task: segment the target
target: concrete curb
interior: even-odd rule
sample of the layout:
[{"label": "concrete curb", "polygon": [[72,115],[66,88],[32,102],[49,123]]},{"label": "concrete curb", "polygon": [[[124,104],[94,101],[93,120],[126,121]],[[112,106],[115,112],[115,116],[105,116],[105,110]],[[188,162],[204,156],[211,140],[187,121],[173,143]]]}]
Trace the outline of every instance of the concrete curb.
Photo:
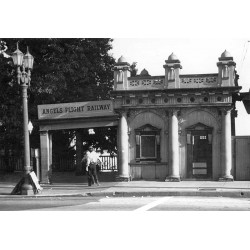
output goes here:
[{"label": "concrete curb", "polygon": [[0,195],[0,199],[2,198],[15,199],[13,198],[26,199],[48,198],[77,197],[83,197],[81,198],[88,197],[143,197],[166,196],[182,196],[205,197],[217,197],[240,198],[250,198],[250,191],[243,191],[239,190],[235,191],[230,191],[225,191],[178,191],[157,191],[151,192],[153,191],[143,192],[139,191],[137,192],[115,191],[114,192],[110,191],[102,192],[101,191],[97,192],[76,193],[66,194],[38,194],[30,196],[18,195]]}]

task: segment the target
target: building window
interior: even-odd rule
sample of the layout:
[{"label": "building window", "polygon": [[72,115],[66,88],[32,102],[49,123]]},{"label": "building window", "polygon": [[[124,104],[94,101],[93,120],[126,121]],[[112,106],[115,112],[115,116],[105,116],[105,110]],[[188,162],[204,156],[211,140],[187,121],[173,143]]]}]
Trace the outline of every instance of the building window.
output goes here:
[{"label": "building window", "polygon": [[154,127],[148,124],[146,125],[141,127],[135,130],[136,138],[136,160],[137,162],[144,161],[155,161],[159,162],[160,160],[160,129]]},{"label": "building window", "polygon": [[140,139],[141,141],[140,145],[140,149],[141,153],[140,158],[156,158],[156,142],[155,135],[141,135]]}]

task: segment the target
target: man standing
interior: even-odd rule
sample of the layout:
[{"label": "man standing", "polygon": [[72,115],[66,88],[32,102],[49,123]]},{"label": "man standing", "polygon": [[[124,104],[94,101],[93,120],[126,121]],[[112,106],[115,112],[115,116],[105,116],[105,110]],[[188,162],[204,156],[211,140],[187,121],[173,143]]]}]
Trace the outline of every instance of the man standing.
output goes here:
[{"label": "man standing", "polygon": [[86,169],[88,176],[88,186],[91,186],[92,182],[99,186],[100,185],[98,180],[97,171],[97,164],[100,164],[101,160],[99,156],[94,150],[93,146],[91,146],[89,147],[89,151],[86,155],[87,164],[86,165]]}]

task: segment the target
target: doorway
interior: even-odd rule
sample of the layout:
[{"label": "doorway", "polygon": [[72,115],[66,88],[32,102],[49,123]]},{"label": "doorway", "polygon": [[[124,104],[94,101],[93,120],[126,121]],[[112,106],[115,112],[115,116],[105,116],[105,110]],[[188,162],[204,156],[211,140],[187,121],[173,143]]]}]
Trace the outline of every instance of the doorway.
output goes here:
[{"label": "doorway", "polygon": [[212,179],[212,129],[202,124],[198,124],[193,129],[189,128],[187,132],[187,177],[193,179]]}]

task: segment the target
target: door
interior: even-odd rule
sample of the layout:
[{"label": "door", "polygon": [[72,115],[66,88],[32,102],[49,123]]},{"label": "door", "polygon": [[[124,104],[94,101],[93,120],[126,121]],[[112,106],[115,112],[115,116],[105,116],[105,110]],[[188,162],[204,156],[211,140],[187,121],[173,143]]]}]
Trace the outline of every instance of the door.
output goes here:
[{"label": "door", "polygon": [[193,130],[195,131],[191,131],[191,141],[189,145],[187,145],[188,152],[187,158],[188,166],[188,178],[203,179],[207,179],[212,178],[212,145],[209,136],[209,131],[205,130]]}]

